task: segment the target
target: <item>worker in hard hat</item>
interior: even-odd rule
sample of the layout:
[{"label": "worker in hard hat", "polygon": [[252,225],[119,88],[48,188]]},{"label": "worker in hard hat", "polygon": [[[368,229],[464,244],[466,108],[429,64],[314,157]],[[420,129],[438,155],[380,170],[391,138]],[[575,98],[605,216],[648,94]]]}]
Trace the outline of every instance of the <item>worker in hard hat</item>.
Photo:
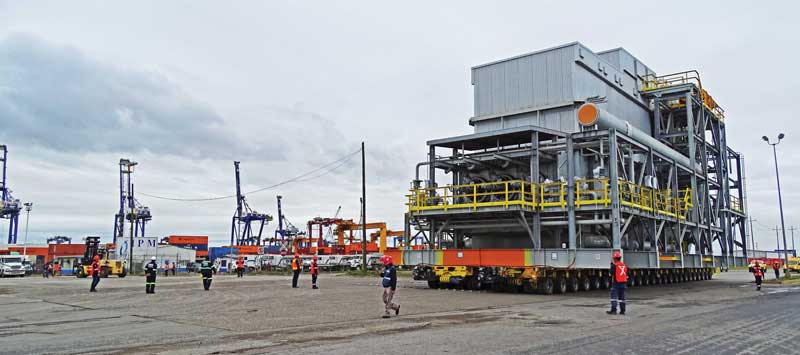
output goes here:
[{"label": "worker in hard hat", "polygon": [[149,262],[145,264],[144,268],[145,272],[146,280],[146,294],[154,294],[155,292],[156,278],[158,270],[158,265],[156,261],[156,257],[152,256]]},{"label": "worker in hard hat", "polygon": [[92,281],[91,285],[90,292],[97,292],[96,288],[100,281],[100,276],[101,268],[99,263],[100,259],[99,255],[95,255],[89,269],[89,272],[92,277]]},{"label": "worker in hard hat", "polygon": [[212,265],[207,255],[201,264],[200,271],[201,277],[203,281],[203,286],[206,291],[210,289],[211,284],[213,275],[213,269]]},{"label": "worker in hard hat", "polygon": [[319,274],[319,269],[317,261],[318,259],[316,255],[313,255],[310,267],[310,272],[312,279],[312,289],[318,289],[317,282],[317,278]]},{"label": "worker in hard hat", "polygon": [[619,304],[620,315],[624,315],[626,312],[626,305],[625,290],[627,285],[628,275],[628,268],[622,261],[622,256],[620,252],[615,251],[612,256],[613,260],[610,269],[610,276],[612,283],[610,296],[611,302],[611,310],[606,312],[609,314],[617,314],[617,305]]},{"label": "worker in hard hat", "polygon": [[302,261],[300,260],[300,256],[298,252],[295,252],[294,256],[291,262],[292,271],[293,271],[292,287],[294,288],[298,288],[298,281],[300,274],[302,270]]},{"label": "worker in hard hat", "polygon": [[763,276],[764,276],[765,269],[764,267],[763,269],[758,260],[755,260],[753,267],[751,268],[751,272],[753,272],[755,280],[756,288],[757,292],[761,290]]},{"label": "worker in hard hat", "polygon": [[390,310],[394,310],[395,315],[399,315],[400,305],[392,302],[396,290],[397,280],[396,268],[393,264],[392,256],[387,255],[383,255],[380,260],[384,263],[384,268],[382,280],[383,294],[383,300],[385,307],[385,313],[382,318],[390,318]]},{"label": "worker in hard hat", "polygon": [[237,276],[237,278],[239,278],[243,277],[244,269],[244,262],[243,257],[239,256],[236,262]]}]

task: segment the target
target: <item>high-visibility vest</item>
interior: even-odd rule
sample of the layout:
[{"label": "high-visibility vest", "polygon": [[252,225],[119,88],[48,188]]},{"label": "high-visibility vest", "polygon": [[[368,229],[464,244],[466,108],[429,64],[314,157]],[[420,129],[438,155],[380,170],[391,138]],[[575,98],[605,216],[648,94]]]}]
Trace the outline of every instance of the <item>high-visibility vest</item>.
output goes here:
[{"label": "high-visibility vest", "polygon": [[292,261],[292,270],[298,270],[299,268],[298,258],[293,258]]},{"label": "high-visibility vest", "polygon": [[244,262],[241,260],[237,260],[236,266],[238,267],[236,268],[243,268]]},{"label": "high-visibility vest", "polygon": [[628,269],[626,265],[622,262],[621,261],[617,261],[614,263],[615,267],[615,281],[618,283],[626,283],[628,279]]},{"label": "high-visibility vest", "polygon": [[762,277],[763,275],[762,270],[760,265],[756,265],[754,268],[754,276],[757,277]]}]

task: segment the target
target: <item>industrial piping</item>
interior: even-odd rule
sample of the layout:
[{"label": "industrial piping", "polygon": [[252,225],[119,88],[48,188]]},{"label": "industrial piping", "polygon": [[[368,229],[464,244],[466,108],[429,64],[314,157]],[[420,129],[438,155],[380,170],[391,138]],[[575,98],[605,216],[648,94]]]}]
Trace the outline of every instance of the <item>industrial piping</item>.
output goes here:
[{"label": "industrial piping", "polygon": [[[585,127],[597,125],[599,129],[614,129],[623,133],[635,140],[640,142],[650,147],[655,151],[664,156],[675,161],[682,166],[692,169],[692,165],[689,158],[657,140],[650,135],[634,127],[627,121],[621,119],[601,109],[592,103],[585,103],[578,108],[577,113],[577,119],[580,124]],[[703,174],[702,169],[695,167],[695,171],[699,174]]]}]

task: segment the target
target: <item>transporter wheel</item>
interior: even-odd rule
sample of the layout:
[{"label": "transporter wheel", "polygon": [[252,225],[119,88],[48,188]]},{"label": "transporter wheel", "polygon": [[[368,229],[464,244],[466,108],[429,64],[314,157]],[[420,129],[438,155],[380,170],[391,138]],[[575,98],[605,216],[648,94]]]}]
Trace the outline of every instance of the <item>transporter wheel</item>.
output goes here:
[{"label": "transporter wheel", "polygon": [[107,278],[109,275],[109,269],[106,267],[102,267],[100,271],[100,277],[103,278]]},{"label": "transporter wheel", "polygon": [[551,295],[553,293],[554,289],[554,283],[552,278],[551,277],[547,277],[543,279],[542,279],[540,283],[539,284],[539,291],[543,294],[547,295]]},{"label": "transporter wheel", "polygon": [[604,276],[603,275],[601,284],[603,289],[607,289],[611,287],[611,282],[610,277],[606,276]]},{"label": "transporter wheel", "polygon": [[120,274],[118,274],[119,279],[120,278],[124,278],[127,274],[127,270],[123,267],[121,270]]},{"label": "transporter wheel", "polygon": [[594,289],[600,289],[601,287],[601,281],[599,277],[591,277],[591,288]]},{"label": "transporter wheel", "polygon": [[523,292],[526,293],[531,294],[536,292],[536,288],[532,280],[525,280],[523,283]]},{"label": "transporter wheel", "polygon": [[567,282],[566,278],[562,277],[559,277],[554,283],[554,291],[555,293],[562,294],[567,292]]},{"label": "transporter wheel", "polygon": [[463,289],[466,290],[470,290],[474,289],[473,284],[474,277],[465,277],[462,281]]},{"label": "transporter wheel", "polygon": [[577,277],[570,277],[568,280],[568,291],[571,292],[577,292],[579,289],[579,283]]},{"label": "transporter wheel", "polygon": [[591,281],[588,277],[584,277],[581,281],[581,290],[584,291],[589,291],[592,289],[592,285]]},{"label": "transporter wheel", "polygon": [[635,282],[637,286],[643,286],[643,279],[641,275],[637,275],[636,277],[635,275]]},{"label": "transporter wheel", "polygon": [[672,272],[670,276],[670,283],[677,283],[678,281],[677,273],[676,272]]},{"label": "transporter wheel", "polygon": [[430,280],[428,282],[427,280],[428,286],[428,287],[432,289],[436,289],[440,287],[439,282],[440,281]]},{"label": "transporter wheel", "polygon": [[501,291],[503,279],[497,277],[491,285],[490,290],[496,292],[497,292]]},{"label": "transporter wheel", "polygon": [[650,274],[649,276],[648,274],[648,284],[651,285],[655,285],[656,283],[656,279],[654,274]]}]

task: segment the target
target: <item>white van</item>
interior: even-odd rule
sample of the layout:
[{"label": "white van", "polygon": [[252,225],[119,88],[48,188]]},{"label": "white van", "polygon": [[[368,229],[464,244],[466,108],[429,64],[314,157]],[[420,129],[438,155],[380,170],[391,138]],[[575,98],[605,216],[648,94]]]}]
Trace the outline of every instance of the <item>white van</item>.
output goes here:
[{"label": "white van", "polygon": [[24,277],[26,272],[23,263],[23,256],[15,255],[0,255],[0,277],[13,276],[17,276]]}]

